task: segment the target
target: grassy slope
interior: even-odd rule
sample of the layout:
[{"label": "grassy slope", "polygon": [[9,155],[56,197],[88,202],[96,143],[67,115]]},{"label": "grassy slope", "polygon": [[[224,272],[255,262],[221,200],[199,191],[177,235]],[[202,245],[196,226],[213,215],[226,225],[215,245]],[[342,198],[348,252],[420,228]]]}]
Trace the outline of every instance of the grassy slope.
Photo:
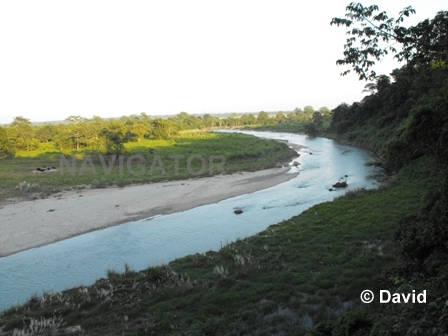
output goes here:
[{"label": "grassy slope", "polygon": [[[389,187],[374,191],[362,192],[316,206],[289,220],[271,227],[255,236],[224,246],[220,251],[187,256],[162,267],[151,268],[141,272],[129,271],[122,275],[112,273],[89,288],[75,288],[61,293],[33,299],[24,306],[9,310],[0,317],[0,323],[6,331],[21,328],[30,321],[28,317],[37,318],[59,316],[66,322],[66,326],[81,325],[88,335],[113,334],[117,335],[178,334],[200,335],[223,334],[256,334],[269,335],[281,331],[287,334],[299,334],[304,326],[331,318],[347,309],[360,305],[359,294],[364,289],[375,289],[375,279],[383,269],[393,266],[397,261],[397,247],[392,241],[398,219],[405,214],[416,211],[421,205],[424,193],[435,179],[424,163],[417,163],[404,169],[389,181]],[[368,307],[373,312],[380,308],[373,304]]]}]

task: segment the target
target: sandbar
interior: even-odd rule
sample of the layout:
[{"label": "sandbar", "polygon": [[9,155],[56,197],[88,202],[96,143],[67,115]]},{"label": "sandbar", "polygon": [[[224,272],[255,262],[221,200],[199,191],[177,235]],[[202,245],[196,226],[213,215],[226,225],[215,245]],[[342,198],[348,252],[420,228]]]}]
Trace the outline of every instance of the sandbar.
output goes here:
[{"label": "sandbar", "polygon": [[298,174],[287,173],[290,168],[284,167],[251,172],[241,172],[228,175],[220,175],[208,177],[130,186],[122,188],[86,189],[75,191],[68,191],[43,199],[6,204],[0,208],[0,258],[28,249],[44,245],[85,233],[128,222],[142,219],[157,215],[161,215],[188,210],[202,205],[216,203],[228,198],[261,190],[287,181],[293,178]]}]

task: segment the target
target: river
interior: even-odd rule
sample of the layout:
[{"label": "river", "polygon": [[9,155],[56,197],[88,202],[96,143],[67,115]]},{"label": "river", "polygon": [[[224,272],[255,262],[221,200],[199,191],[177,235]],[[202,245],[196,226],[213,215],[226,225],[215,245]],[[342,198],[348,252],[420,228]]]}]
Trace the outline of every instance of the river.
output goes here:
[{"label": "river", "polygon": [[[378,178],[384,177],[382,170],[364,164],[377,159],[371,152],[353,146],[340,144],[333,140],[322,138],[310,138],[304,135],[285,133],[241,131],[264,138],[277,139],[308,147],[300,150],[300,157],[294,160],[301,164],[297,167],[291,167],[290,172],[300,172],[297,176],[287,182],[254,193],[241,195],[213,204],[198,207],[187,211],[140,220],[88,233],[68,239],[0,258],[0,310],[6,309],[15,304],[23,303],[34,294],[40,295],[43,291],[56,292],[76,286],[93,284],[97,279],[106,276],[108,268],[122,272],[126,262],[132,270],[141,270],[150,266],[159,265],[189,254],[200,253],[218,249],[227,243],[256,234],[271,225],[280,222],[300,213],[315,204],[330,200],[344,193],[343,188],[330,192],[331,184],[341,180],[346,180],[350,188],[376,188]],[[232,212],[236,208],[244,210],[242,215],[236,215]]]}]

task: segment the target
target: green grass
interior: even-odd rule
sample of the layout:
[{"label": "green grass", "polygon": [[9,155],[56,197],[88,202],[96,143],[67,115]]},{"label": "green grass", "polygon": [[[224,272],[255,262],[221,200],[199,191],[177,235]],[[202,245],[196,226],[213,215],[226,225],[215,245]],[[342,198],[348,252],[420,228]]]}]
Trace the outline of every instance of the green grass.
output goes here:
[{"label": "green grass", "polygon": [[[403,215],[417,211],[422,205],[425,192],[438,177],[433,175],[427,164],[420,162],[402,169],[399,174],[389,180],[388,185],[372,191],[359,190],[341,198],[314,206],[296,217],[270,227],[257,235],[226,245],[217,252],[191,255],[176,260],[165,266],[153,267],[140,272],[127,271],[123,274],[109,272],[108,278],[99,280],[91,287],[75,288],[56,294],[46,294],[44,299],[36,297],[24,305],[9,310],[0,316],[0,325],[7,331],[22,328],[30,319],[61,317],[67,326],[80,325],[88,335],[203,335],[248,334],[271,335],[281,331],[286,335],[304,334],[310,322],[316,323],[332,319],[344,312],[360,306],[359,294],[365,289],[376,290],[376,279],[384,269],[397,265],[398,247],[392,240],[398,221]],[[372,303],[367,309],[373,313],[380,309],[379,304]]]},{"label": "green grass", "polygon": [[[119,186],[188,178],[222,173],[217,167],[210,172],[209,155],[222,155],[225,159],[224,172],[228,174],[238,171],[252,171],[274,167],[280,162],[285,162],[297,154],[285,144],[276,141],[261,139],[253,136],[241,134],[198,132],[191,132],[166,140],[147,140],[126,144],[126,151],[121,174],[118,159],[109,174],[105,172],[97,154],[86,151],[59,152],[55,151],[49,152],[18,152],[14,159],[0,159],[0,202],[10,197],[23,196],[29,198],[39,198],[68,189],[75,188]],[[76,173],[72,174],[65,166],[64,170],[41,173],[34,172],[37,167],[53,167],[60,168],[60,155],[66,155],[68,162],[71,162],[71,156],[76,154]],[[206,161],[205,170],[199,175],[192,175],[187,168],[187,159],[192,155],[201,155]],[[141,154],[144,160],[145,168],[140,167],[138,160],[131,160],[131,168],[135,171],[143,170],[144,174],[137,176],[128,172],[127,161],[132,154]],[[80,175],[83,159],[91,153],[95,170],[86,170]],[[191,170],[198,173],[201,169],[202,162],[198,159],[193,159],[191,163]],[[157,155],[165,170],[165,174],[159,169],[160,165],[159,160],[152,171],[151,166]],[[175,161],[170,155],[181,155],[185,157],[178,160],[178,169],[176,173]],[[214,162],[219,163],[221,159],[214,159]],[[105,164],[109,165],[106,159]]]}]

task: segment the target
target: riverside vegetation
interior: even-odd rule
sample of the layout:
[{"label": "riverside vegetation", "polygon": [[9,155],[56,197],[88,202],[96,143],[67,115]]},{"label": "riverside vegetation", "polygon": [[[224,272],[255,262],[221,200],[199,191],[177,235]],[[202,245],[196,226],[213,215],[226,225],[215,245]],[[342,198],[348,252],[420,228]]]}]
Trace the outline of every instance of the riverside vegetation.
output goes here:
[{"label": "riverside vegetation", "polygon": [[[143,139],[139,142],[129,142],[123,145],[122,153],[125,158],[135,154],[140,154],[144,157],[146,165],[150,166],[156,155],[160,158],[166,173],[155,169],[152,173],[148,166],[143,175],[139,175],[120,172],[118,161],[111,168],[110,172],[104,171],[97,152],[93,152],[87,149],[76,151],[54,151],[50,152],[32,151],[17,151],[14,158],[1,160],[0,171],[0,200],[20,196],[30,198],[38,198],[45,197],[50,194],[73,188],[102,188],[110,186],[124,186],[132,184],[137,184],[193,177],[187,169],[187,160],[190,155],[199,155],[208,161],[208,157],[214,155],[222,155],[226,161],[222,167],[226,173],[232,173],[238,171],[251,171],[275,167],[279,163],[284,163],[296,155],[295,151],[280,142],[261,139],[241,134],[232,134],[201,132],[185,132],[167,139]],[[67,168],[63,171],[59,172],[61,155],[67,156],[70,163],[72,154],[77,157],[76,171],[73,175]],[[90,155],[97,174],[90,170],[80,173],[82,162],[86,155]],[[202,163],[199,159],[191,161],[192,171],[200,171]],[[58,170],[51,170],[40,173],[35,171],[36,167],[54,167]],[[183,155],[178,161],[178,171],[176,171],[175,162],[170,156]],[[136,171],[140,169],[138,160],[133,160],[131,168]],[[209,176],[210,172],[208,167],[200,176]],[[220,174],[221,170],[215,169],[212,174]],[[123,159],[125,168],[127,160]],[[105,162],[108,167],[110,162]]]},{"label": "riverside vegetation", "polygon": [[[299,125],[303,122],[312,120],[314,115],[318,115],[328,121],[330,112],[329,108],[323,107],[316,111],[310,106],[306,106],[303,110],[298,108],[287,114],[280,111],[274,115],[262,111],[257,114],[244,114],[239,116],[235,113],[221,118],[207,114],[201,117],[183,112],[167,119],[153,118],[144,113],[107,120],[96,116],[90,119],[79,116],[70,116],[62,123],[54,124],[32,125],[28,119],[19,116],[8,126],[0,127],[0,202],[10,197],[24,196],[30,198],[43,197],[72,188],[123,186],[138,183],[156,182],[168,179],[179,179],[191,177],[186,165],[189,155],[199,155],[207,160],[212,155],[220,155],[225,157],[224,171],[228,173],[244,170],[251,171],[273,167],[288,160],[296,153],[284,145],[240,134],[232,135],[204,132],[216,128],[249,127],[275,125]],[[147,164],[159,156],[166,170],[166,175],[158,170],[151,174],[137,177],[131,174],[120,175],[118,164],[114,166],[109,174],[79,174],[82,160],[89,155],[97,172],[104,172],[99,156],[109,157],[123,155],[125,159],[134,154],[142,154]],[[61,154],[71,162],[70,156],[76,156],[78,169],[74,176],[67,172],[61,175],[56,169],[51,169],[41,174],[35,168],[59,168]],[[169,156],[184,155],[178,162],[179,170],[175,175],[175,161]],[[192,170],[199,171],[201,164],[199,160],[192,160]],[[139,171],[138,160],[132,164],[132,169]],[[207,168],[202,177],[210,173]],[[221,170],[214,170],[213,175]],[[108,167],[111,162],[105,162]]]},{"label": "riverside vegetation", "polygon": [[[354,190],[333,201],[317,205],[289,220],[274,225],[254,236],[223,246],[219,251],[187,256],[165,265],[135,272],[127,268],[123,275],[112,272],[92,285],[33,298],[25,304],[5,311],[0,317],[3,332],[25,334],[32,327],[47,333],[71,327],[80,334],[93,335],[113,334],[118,335],[273,335],[445,335],[448,329],[448,265],[448,152],[448,64],[448,12],[440,12],[436,16],[408,29],[399,25],[402,18],[412,13],[412,9],[406,9],[395,22],[375,6],[364,7],[360,4],[351,4],[347,9],[347,19],[333,19],[333,23],[350,27],[357,23],[367,23],[359,28],[351,28],[345,58],[339,63],[351,65],[361,78],[373,79],[365,86],[369,93],[361,102],[340,105],[332,111],[330,127],[326,128],[316,117],[308,128],[310,133],[330,136],[370,148],[386,159],[384,166],[393,174],[378,190]],[[376,43],[380,38],[393,39],[404,46],[406,65],[392,73],[393,82],[389,76],[375,76],[369,70],[373,64],[367,57],[381,58],[384,53]],[[376,301],[368,305],[360,302],[359,294],[366,289],[406,293],[426,289],[428,301],[424,304],[381,304]],[[358,50],[354,45],[357,37],[364,39]],[[379,24],[372,27],[365,19]]]},{"label": "riverside vegetation", "polygon": [[[398,262],[399,247],[392,241],[398,220],[407,213],[421,206],[425,187],[436,179],[428,174],[426,165],[407,167],[378,191],[355,191],[338,200],[317,205],[290,220],[274,225],[254,236],[223,246],[219,251],[187,256],[169,263],[165,266],[153,267],[137,272],[127,269],[123,275],[110,271],[106,279],[100,279],[92,286],[75,288],[58,293],[34,297],[23,306],[14,307],[3,313],[0,320],[6,331],[30,330],[30,321],[49,321],[46,331],[58,329],[62,334],[66,327],[81,326],[85,335],[194,335],[257,334],[304,334],[312,324],[334,319],[347,310],[351,311],[360,307],[359,294],[366,288],[375,288],[377,274]],[[368,307],[371,313],[380,312],[380,307],[373,305]]]}]

